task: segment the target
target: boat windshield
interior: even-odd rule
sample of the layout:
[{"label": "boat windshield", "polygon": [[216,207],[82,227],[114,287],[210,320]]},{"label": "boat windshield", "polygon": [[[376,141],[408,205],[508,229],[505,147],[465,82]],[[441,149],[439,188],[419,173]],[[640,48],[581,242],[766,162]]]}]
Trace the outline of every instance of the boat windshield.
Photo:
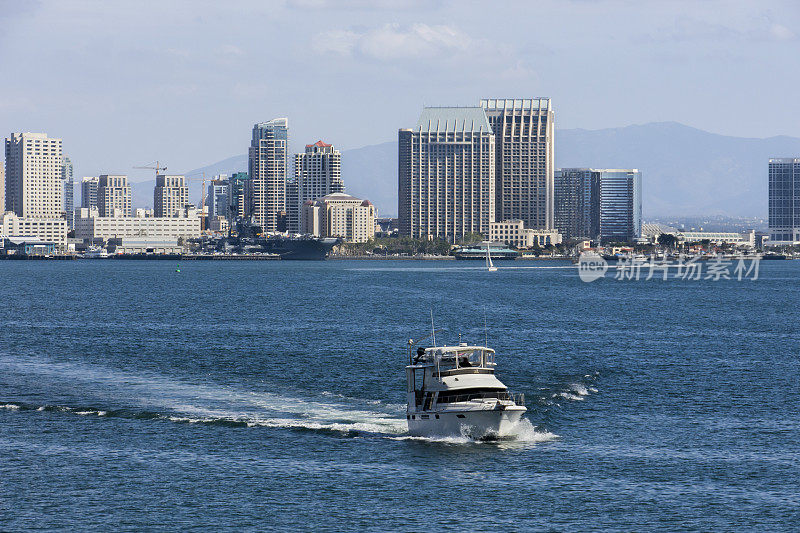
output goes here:
[{"label": "boat windshield", "polygon": [[433,361],[437,362],[441,370],[445,370],[465,368],[485,368],[489,366],[494,366],[494,351],[489,349],[477,347],[467,347],[455,349],[436,349],[427,355],[433,355]]}]

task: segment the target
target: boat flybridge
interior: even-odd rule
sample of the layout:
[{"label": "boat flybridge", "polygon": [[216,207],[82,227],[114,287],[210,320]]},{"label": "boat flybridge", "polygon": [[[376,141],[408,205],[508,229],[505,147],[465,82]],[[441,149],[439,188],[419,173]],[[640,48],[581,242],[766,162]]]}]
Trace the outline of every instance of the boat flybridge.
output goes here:
[{"label": "boat flybridge", "polygon": [[527,410],[524,406],[524,395],[512,395],[507,388],[495,375],[495,350],[484,346],[471,346],[464,343],[454,346],[418,347],[414,352],[414,340],[408,342],[409,363],[406,367],[408,404],[407,409],[407,420],[410,434],[414,436],[436,437],[465,436],[476,439],[488,440],[512,437],[515,433],[515,427]]}]

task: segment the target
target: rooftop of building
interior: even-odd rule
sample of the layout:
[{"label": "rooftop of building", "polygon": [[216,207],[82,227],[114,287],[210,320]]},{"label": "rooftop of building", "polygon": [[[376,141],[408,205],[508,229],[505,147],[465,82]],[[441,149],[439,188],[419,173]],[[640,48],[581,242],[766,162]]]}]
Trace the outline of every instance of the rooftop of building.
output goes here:
[{"label": "rooftop of building", "polygon": [[528,99],[480,99],[480,107],[488,109],[540,109],[545,110],[550,108],[550,97],[536,97]]},{"label": "rooftop of building", "polygon": [[318,140],[318,141],[312,144],[308,144],[307,143],[306,148],[318,147],[323,148],[332,147],[332,144],[328,144],[322,141],[323,140]]},{"label": "rooftop of building", "polygon": [[466,131],[475,132],[479,131],[493,133],[484,109],[480,107],[424,107],[415,129],[419,131],[432,131],[450,133]]},{"label": "rooftop of building", "polygon": [[368,200],[359,198],[346,194],[347,193],[336,192],[317,199],[316,201],[307,200],[304,205],[316,205],[328,202],[347,202],[358,203],[363,206],[372,206],[373,204]]}]

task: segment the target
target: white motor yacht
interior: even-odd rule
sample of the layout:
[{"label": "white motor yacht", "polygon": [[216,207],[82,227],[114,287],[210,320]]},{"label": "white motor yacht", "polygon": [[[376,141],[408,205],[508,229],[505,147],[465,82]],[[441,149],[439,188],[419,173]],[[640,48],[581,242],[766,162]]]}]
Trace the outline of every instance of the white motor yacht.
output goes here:
[{"label": "white motor yacht", "polygon": [[482,346],[472,346],[462,343],[457,346],[420,347],[414,352],[412,339],[409,343],[409,364],[406,368],[408,401],[407,418],[409,433],[413,436],[435,437],[462,436],[484,440],[508,438],[513,436],[517,425],[525,411],[523,395],[512,395],[507,388],[495,375],[495,350]]},{"label": "white motor yacht", "polygon": [[83,255],[84,258],[89,259],[102,259],[109,258],[109,255],[106,249],[98,246],[90,246]]}]

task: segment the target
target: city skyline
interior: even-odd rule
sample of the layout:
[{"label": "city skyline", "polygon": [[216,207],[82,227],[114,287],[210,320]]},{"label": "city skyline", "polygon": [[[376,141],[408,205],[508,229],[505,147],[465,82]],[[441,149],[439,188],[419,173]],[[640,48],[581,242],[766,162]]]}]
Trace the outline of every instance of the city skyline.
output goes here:
[{"label": "city skyline", "polygon": [[[654,7],[612,2],[541,2],[534,5],[508,3],[497,12],[514,12],[516,17],[482,17],[480,4],[441,2],[399,4],[346,2],[334,8],[326,1],[320,0],[245,5],[236,10],[209,4],[185,17],[190,4],[111,6],[101,12],[82,2],[25,4],[4,3],[0,27],[0,57],[8,73],[20,82],[0,89],[0,120],[8,131],[43,131],[71,142],[65,149],[75,164],[75,177],[107,173],[128,174],[132,183],[148,177],[130,167],[169,157],[172,171],[179,174],[242,152],[249,125],[276,116],[292,117],[295,154],[308,141],[322,137],[344,150],[391,140],[397,128],[423,105],[472,104],[477,97],[537,94],[550,97],[559,112],[559,127],[593,129],[672,120],[721,134],[745,137],[800,136],[800,128],[793,119],[800,104],[780,98],[786,87],[795,85],[797,73],[789,69],[782,84],[770,83],[770,72],[796,57],[800,43],[796,33],[800,12],[792,2],[774,1],[725,10],[726,2],[669,2]],[[285,52],[273,67],[286,73],[278,79],[255,71],[263,49],[280,45]],[[163,123],[193,123],[193,142],[173,138]],[[43,72],[30,68],[43,58],[49,63],[47,76],[58,76],[61,90],[44,92]],[[752,105],[752,94],[759,94],[759,113],[729,113]],[[524,21],[538,19],[537,32],[528,32]],[[318,67],[313,72],[295,67],[310,60]],[[559,31],[564,26],[574,29],[567,41]],[[595,89],[585,92],[586,75],[590,75]],[[31,33],[43,36],[39,42],[22,39]],[[309,83],[311,76],[325,78],[326,84]],[[426,80],[401,91],[412,80]]]}]

